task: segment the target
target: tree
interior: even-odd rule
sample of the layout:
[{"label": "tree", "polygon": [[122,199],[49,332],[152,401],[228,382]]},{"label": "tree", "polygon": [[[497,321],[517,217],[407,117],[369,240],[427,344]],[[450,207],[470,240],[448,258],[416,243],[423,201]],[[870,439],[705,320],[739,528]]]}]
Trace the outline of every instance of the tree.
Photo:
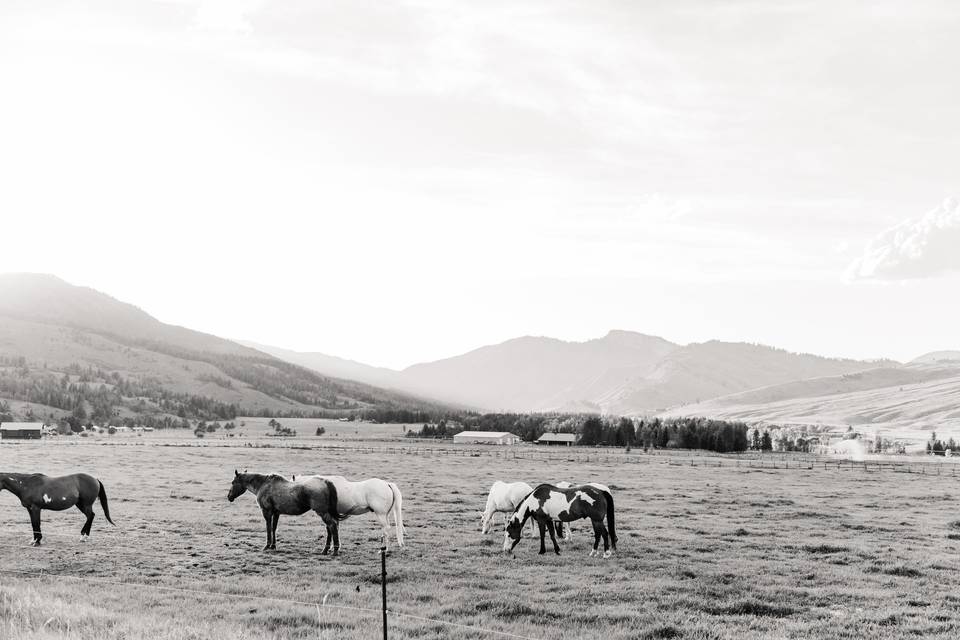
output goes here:
[{"label": "tree", "polygon": [[603,436],[603,421],[597,416],[591,416],[583,423],[580,444],[588,446],[601,444]]},{"label": "tree", "polygon": [[761,451],[772,451],[773,445],[771,437],[769,431],[765,430],[762,435],[761,440]]}]

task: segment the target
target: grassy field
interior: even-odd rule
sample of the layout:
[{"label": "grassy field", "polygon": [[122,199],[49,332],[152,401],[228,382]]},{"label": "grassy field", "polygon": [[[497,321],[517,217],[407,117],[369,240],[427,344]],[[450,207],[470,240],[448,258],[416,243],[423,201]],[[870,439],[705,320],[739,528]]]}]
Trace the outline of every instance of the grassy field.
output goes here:
[{"label": "grassy field", "polygon": [[[608,468],[598,463],[503,459],[483,453],[476,457],[226,446],[174,447],[148,438],[139,446],[76,445],[64,440],[0,447],[0,471],[91,472],[105,481],[116,529],[98,515],[90,543],[79,543],[80,512],[44,513],[44,547],[31,549],[28,516],[12,495],[0,492],[0,637],[7,639],[86,638],[92,639],[311,638],[364,639],[379,637],[379,612],[315,607],[312,603],[372,609],[379,608],[379,529],[373,516],[354,517],[341,524],[342,557],[320,556],[321,523],[312,515],[280,520],[277,552],[263,553],[264,527],[254,498],[247,494],[231,505],[225,499],[234,468],[284,473],[339,473],[356,478],[378,476],[398,482],[403,492],[408,547],[388,557],[391,611],[502,631],[529,638],[859,638],[960,637],[960,515],[956,513],[957,481],[952,477],[865,471],[773,470],[676,466],[657,456]],[[586,557],[591,540],[581,524],[560,557],[537,555],[538,543],[525,538],[511,558],[501,552],[502,534],[482,537],[477,527],[487,488],[496,479],[536,482],[564,479],[599,480],[612,486],[617,502],[619,551],[610,561]],[[490,638],[505,637],[391,614],[391,638]],[[159,589],[123,585],[128,582],[167,587]]]}]

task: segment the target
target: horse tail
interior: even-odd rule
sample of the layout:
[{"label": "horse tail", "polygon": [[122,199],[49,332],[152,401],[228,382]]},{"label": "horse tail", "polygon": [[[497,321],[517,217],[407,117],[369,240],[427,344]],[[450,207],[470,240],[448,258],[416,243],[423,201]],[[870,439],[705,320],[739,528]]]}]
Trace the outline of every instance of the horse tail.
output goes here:
[{"label": "horse tail", "polygon": [[402,514],[402,497],[399,489],[395,483],[387,483],[390,488],[393,495],[393,504],[390,510],[394,516],[398,546],[402,547],[404,543],[403,534],[404,536],[404,530]]},{"label": "horse tail", "polygon": [[615,526],[615,518],[614,501],[612,495],[609,491],[604,491],[603,493],[606,499],[607,507],[607,521],[609,533],[613,550],[616,550],[617,536]]},{"label": "horse tail", "polygon": [[111,518],[109,511],[107,495],[103,483],[98,480],[99,488],[98,497],[106,519],[111,525],[115,525]]},{"label": "horse tail", "polygon": [[338,521],[345,520],[348,516],[340,514],[338,510],[338,493],[334,484],[331,481],[324,479],[327,488],[328,504],[328,512]]}]

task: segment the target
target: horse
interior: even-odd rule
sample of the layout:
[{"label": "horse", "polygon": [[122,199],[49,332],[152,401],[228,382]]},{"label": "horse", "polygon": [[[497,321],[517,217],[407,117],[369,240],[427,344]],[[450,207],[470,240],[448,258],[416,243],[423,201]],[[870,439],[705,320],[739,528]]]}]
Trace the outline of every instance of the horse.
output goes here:
[{"label": "horse", "polygon": [[[564,489],[548,484],[541,484],[517,507],[508,524],[504,537],[503,551],[509,554],[519,542],[523,526],[528,518],[533,518],[539,526],[540,534],[540,555],[546,552],[544,539],[545,531],[549,530],[555,553],[559,556],[560,550],[555,533],[555,521],[569,522],[586,518],[591,518],[595,535],[594,546],[589,555],[593,556],[598,555],[598,545],[602,536],[604,543],[603,558],[609,558],[612,554],[611,548],[616,551],[617,537],[615,527],[614,505],[610,495],[588,485],[578,486]],[[609,533],[603,522],[605,516],[609,527]]]},{"label": "horse", "polygon": [[404,546],[404,530],[402,514],[402,495],[397,485],[378,478],[372,478],[360,481],[351,481],[342,476],[334,475],[304,476],[304,481],[315,479],[325,480],[336,488],[338,519],[344,519],[348,517],[373,512],[379,521],[383,531],[383,545],[389,548],[389,516],[393,515],[398,548]]},{"label": "horse", "polygon": [[[563,522],[558,520],[555,523],[558,539],[565,541],[570,540],[572,532],[571,527],[564,527]],[[605,485],[598,483],[586,483],[586,484],[606,493],[610,494],[610,489]],[[561,488],[569,488],[575,486],[573,483],[564,481],[554,483],[554,486]],[[612,501],[612,496],[613,495],[608,495],[608,499]]]},{"label": "horse", "polygon": [[[493,517],[495,513],[512,514],[516,508],[533,490],[531,486],[523,482],[506,483],[498,480],[494,482],[490,489],[484,511],[480,513],[481,520],[480,525],[483,534],[487,534],[493,527]],[[507,521],[506,514],[503,519],[505,528]]]},{"label": "horse", "polygon": [[316,512],[324,522],[327,533],[326,544],[321,554],[325,555],[329,553],[332,540],[334,557],[339,554],[340,545],[338,531],[338,523],[341,518],[337,513],[338,494],[335,486],[330,482],[317,478],[295,481],[290,481],[279,475],[273,474],[240,473],[236,470],[227,498],[231,503],[246,491],[255,494],[266,524],[267,542],[262,551],[276,550],[276,531],[280,515],[301,515],[311,510]]},{"label": "horse", "polygon": [[42,537],[41,528],[41,510],[63,511],[75,506],[86,516],[86,521],[81,530],[81,541],[85,541],[89,538],[94,517],[93,504],[99,498],[104,515],[109,523],[115,526],[109,513],[108,501],[104,486],[98,479],[83,473],[57,477],[51,477],[41,474],[0,473],[0,491],[5,489],[17,496],[30,515],[34,539],[33,546],[40,546]]}]

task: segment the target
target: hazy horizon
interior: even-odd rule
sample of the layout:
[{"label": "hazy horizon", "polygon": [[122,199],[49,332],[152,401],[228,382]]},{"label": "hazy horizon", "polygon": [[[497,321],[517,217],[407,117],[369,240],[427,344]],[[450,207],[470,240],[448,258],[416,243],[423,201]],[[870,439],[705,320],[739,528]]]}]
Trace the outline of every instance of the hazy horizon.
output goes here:
[{"label": "hazy horizon", "polygon": [[817,2],[685,2],[661,7],[628,3],[493,3],[403,2],[386,7],[339,3],[185,0],[130,2],[111,0],[80,6],[12,1],[0,6],[0,140],[1,272],[47,272],[138,306],[162,321],[217,335],[395,368],[454,355],[527,334],[583,341],[619,328],[663,337],[674,342],[743,341],[832,357],[909,360],[929,351],[960,348],[955,325],[960,309],[960,179],[956,168],[958,83],[949,81],[959,52],[960,7],[948,2],[848,4]]}]

